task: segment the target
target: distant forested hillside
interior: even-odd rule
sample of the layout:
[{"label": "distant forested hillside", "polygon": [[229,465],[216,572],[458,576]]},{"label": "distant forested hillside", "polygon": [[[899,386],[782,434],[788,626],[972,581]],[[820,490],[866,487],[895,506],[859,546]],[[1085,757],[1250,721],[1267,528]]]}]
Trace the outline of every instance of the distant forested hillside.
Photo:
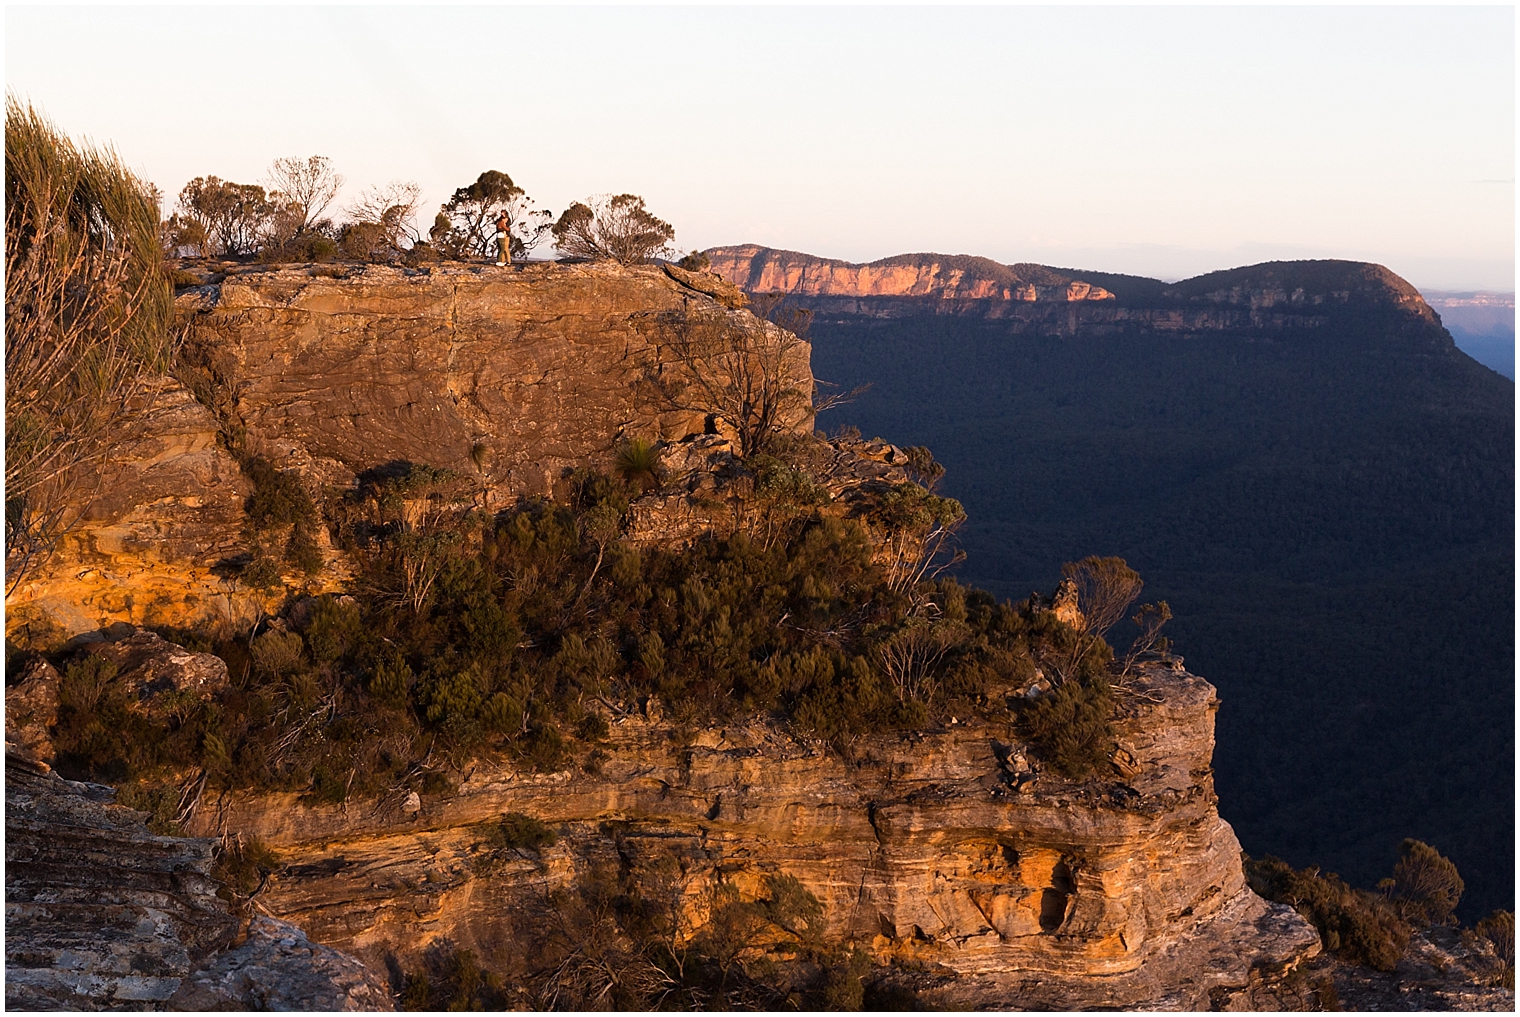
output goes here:
[{"label": "distant forested hillside", "polygon": [[926,444],[948,469],[942,490],[966,504],[963,579],[1012,599],[1055,587],[1061,563],[1089,554],[1122,554],[1148,580],[1144,598],[1170,601],[1179,653],[1221,690],[1216,761],[1221,808],[1249,852],[1324,866],[1365,887],[1390,870],[1402,837],[1423,839],[1456,860],[1469,888],[1460,913],[1469,921],[1495,907],[1513,908],[1514,781],[1514,385],[1456,350],[1439,326],[1386,313],[1339,315],[1325,327],[1295,330],[1057,337],[1017,334],[1008,322],[930,315],[889,320],[822,314],[813,329],[815,374],[833,383],[874,386],[855,402],[822,415],[820,427],[852,425],[901,445]]}]

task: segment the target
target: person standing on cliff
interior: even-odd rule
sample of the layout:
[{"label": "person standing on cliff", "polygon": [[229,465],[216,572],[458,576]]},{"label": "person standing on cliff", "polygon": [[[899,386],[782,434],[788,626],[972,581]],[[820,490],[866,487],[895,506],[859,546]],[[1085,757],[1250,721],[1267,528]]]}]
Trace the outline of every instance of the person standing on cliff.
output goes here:
[{"label": "person standing on cliff", "polygon": [[510,246],[511,240],[510,231],[511,221],[505,211],[496,219],[496,231],[494,238],[498,251],[497,266],[507,266],[511,264],[510,253]]}]

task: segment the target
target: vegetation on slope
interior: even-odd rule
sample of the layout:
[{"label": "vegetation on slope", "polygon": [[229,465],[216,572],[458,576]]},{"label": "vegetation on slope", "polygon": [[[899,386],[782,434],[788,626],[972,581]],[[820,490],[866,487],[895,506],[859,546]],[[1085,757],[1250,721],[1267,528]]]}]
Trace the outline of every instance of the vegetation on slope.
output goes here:
[{"label": "vegetation on slope", "polygon": [[[879,541],[906,549],[928,532],[945,501],[912,484],[891,491],[856,517],[827,511],[827,497],[803,472],[775,457],[756,457],[757,490],[747,522],[728,536],[710,535],[685,548],[639,547],[617,535],[646,474],[630,465],[624,480],[582,470],[568,480],[562,501],[531,500],[491,517],[470,510],[468,485],[446,473],[419,467],[372,473],[346,498],[328,506],[328,523],[361,567],[352,596],[293,599],[285,615],[251,639],[165,633],[225,657],[234,684],[214,700],[155,720],[136,711],[91,657],[66,664],[56,739],[61,772],[90,779],[151,784],[203,773],[209,788],[289,788],[328,802],[397,788],[437,790],[447,785],[449,766],[480,752],[503,753],[537,769],[597,768],[610,719],[657,708],[688,730],[741,715],[770,714],[844,753],[869,732],[922,726],[942,716],[977,711],[1020,722],[1055,767],[1076,778],[1107,771],[1113,701],[1108,675],[1113,653],[1097,632],[1074,629],[1034,602],[1014,607],[948,579],[928,579],[913,554],[873,555]],[[250,497],[251,514],[298,525],[304,506],[273,482]],[[1008,699],[1008,690],[1031,683],[1041,665],[1058,687],[1045,697]]]},{"label": "vegetation on slope", "polygon": [[[1252,889],[1268,899],[1291,905],[1316,926],[1326,950],[1345,961],[1388,973],[1398,966],[1415,930],[1439,925],[1456,926],[1455,912],[1464,884],[1453,863],[1428,844],[1408,838],[1402,843],[1392,876],[1379,882],[1377,891],[1353,889],[1333,873],[1322,873],[1317,866],[1296,870],[1278,858],[1244,859],[1246,876]],[[1473,974],[1486,984],[1514,986],[1514,913],[1502,909],[1489,915],[1461,934],[1479,969]]]},{"label": "vegetation on slope", "polygon": [[822,904],[791,875],[767,876],[762,897],[744,902],[728,884],[715,884],[702,908],[708,918],[696,934],[684,924],[681,877],[671,866],[634,872],[599,869],[587,873],[574,887],[549,893],[511,915],[512,935],[525,946],[509,970],[485,971],[472,952],[442,941],[429,950],[420,967],[407,973],[400,1001],[405,1010],[528,1009],[553,1010],[825,1010],[838,1011],[918,1009],[913,991],[892,986],[864,953],[824,937]]}]

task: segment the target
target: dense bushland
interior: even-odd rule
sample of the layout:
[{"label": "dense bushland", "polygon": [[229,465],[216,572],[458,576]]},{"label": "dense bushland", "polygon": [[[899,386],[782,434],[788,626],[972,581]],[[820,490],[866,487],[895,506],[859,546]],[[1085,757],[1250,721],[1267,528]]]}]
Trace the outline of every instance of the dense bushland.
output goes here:
[{"label": "dense bushland", "polygon": [[[749,462],[755,485],[743,526],[680,549],[636,546],[618,535],[631,503],[649,481],[650,452],[629,447],[618,478],[583,470],[568,478],[560,500],[529,500],[491,517],[470,510],[470,483],[445,472],[402,463],[368,473],[350,495],[327,506],[325,522],[361,568],[351,596],[299,598],[250,638],[212,640],[182,631],[165,634],[219,654],[228,661],[233,685],[215,699],[154,720],[133,709],[91,656],[66,664],[56,740],[60,769],[74,776],[151,785],[204,778],[203,787],[295,788],[326,802],[408,787],[429,792],[447,788],[451,766],[479,753],[502,753],[538,769],[597,768],[610,720],[635,711],[661,710],[684,731],[743,715],[770,715],[847,754],[859,737],[977,711],[1018,723],[1057,769],[1076,778],[1107,772],[1114,698],[1108,679],[1113,653],[1102,639],[1057,620],[1040,602],[1014,606],[945,578],[932,580],[907,548],[929,542],[954,504],[908,484],[849,514],[827,511],[828,495],[797,468],[772,456]],[[316,510],[290,477],[256,463],[259,480],[248,504],[251,530],[288,525],[292,547]],[[267,554],[243,565],[242,582],[264,585]],[[1047,695],[1009,697],[1009,691],[1033,685],[1042,672]],[[884,541],[902,554],[872,555]],[[902,583],[904,557],[914,581]]]}]

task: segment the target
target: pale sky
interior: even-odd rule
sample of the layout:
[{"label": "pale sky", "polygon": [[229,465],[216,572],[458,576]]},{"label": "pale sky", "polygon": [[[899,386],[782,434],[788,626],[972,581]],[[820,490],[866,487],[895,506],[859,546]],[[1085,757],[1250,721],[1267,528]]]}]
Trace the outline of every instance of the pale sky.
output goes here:
[{"label": "pale sky", "polygon": [[595,193],[634,191],[676,228],[681,249],[750,242],[858,261],[922,250],[1172,278],[1277,258],[1338,257],[1381,262],[1424,289],[1514,289],[1515,32],[1513,7],[1183,8],[884,7],[448,8],[21,7],[6,6],[6,86],[72,135],[113,143],[129,163],[171,196],[194,175],[261,183],[272,157],[326,154],[357,189],[399,178],[419,181],[428,201],[424,227],[439,201],[489,167],[504,171],[553,212]]}]

